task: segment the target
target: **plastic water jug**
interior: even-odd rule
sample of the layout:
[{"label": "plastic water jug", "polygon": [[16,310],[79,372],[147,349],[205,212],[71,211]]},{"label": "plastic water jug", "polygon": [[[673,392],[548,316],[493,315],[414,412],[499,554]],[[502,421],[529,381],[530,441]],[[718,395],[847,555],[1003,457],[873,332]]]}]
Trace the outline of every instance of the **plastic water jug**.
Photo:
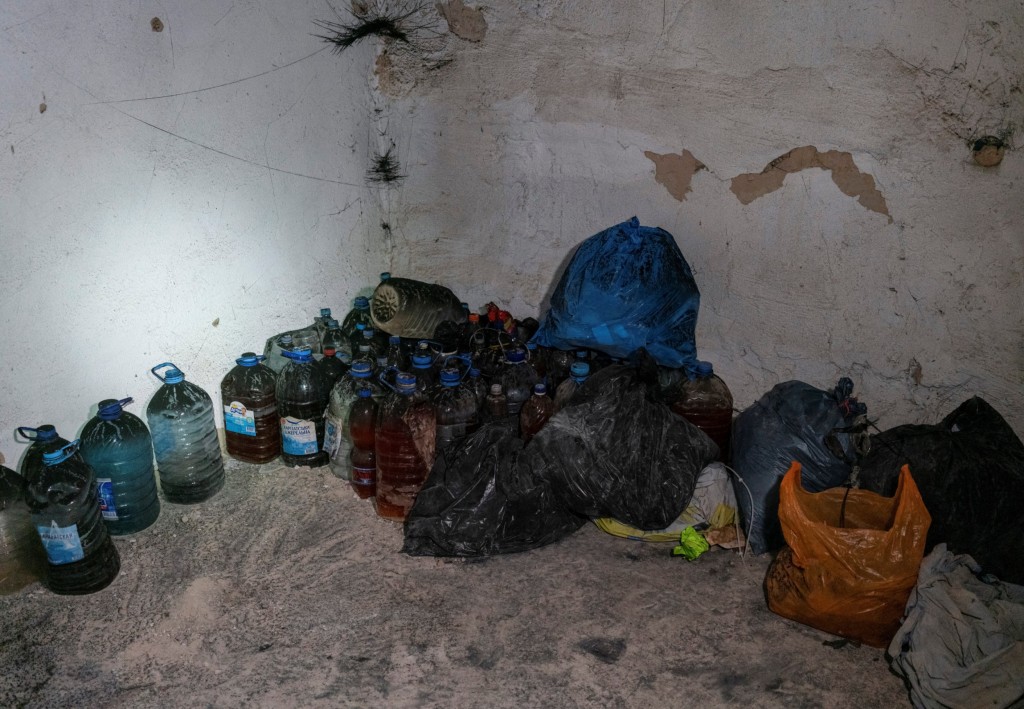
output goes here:
[{"label": "plastic water jug", "polygon": [[378,406],[373,397],[374,393],[370,388],[364,387],[359,389],[356,400],[352,403],[349,414],[349,431],[352,442],[352,449],[350,455],[350,472],[349,477],[353,488],[359,498],[364,499],[374,497],[376,493],[377,475],[375,444],[375,434]]},{"label": "plastic water jug", "polygon": [[520,412],[520,434],[524,443],[528,443],[536,433],[540,431],[554,413],[554,403],[551,398],[547,396],[546,386],[542,383],[538,383],[534,387],[532,396],[524,403]]},{"label": "plastic water jug", "polygon": [[447,287],[408,279],[391,277],[377,286],[372,297],[371,312],[374,326],[389,333],[407,338],[430,338],[440,322],[447,320],[460,322],[465,316],[459,299]]},{"label": "plastic water jug", "polygon": [[160,506],[155,476],[153,447],[150,433],[142,419],[122,409],[133,401],[132,397],[119,400],[108,399],[99,402],[97,415],[86,424],[82,431],[80,449],[83,457],[95,474],[99,497],[101,515],[111,535],[131,534],[143,530],[153,524],[159,516]]},{"label": "plastic water jug", "polygon": [[46,558],[38,534],[33,525],[25,498],[25,481],[19,474],[0,465],[0,595],[11,594],[44,577]]},{"label": "plastic water jug", "polygon": [[308,347],[284,353],[291,360],[282,370],[275,385],[281,431],[282,452],[281,456],[284,463],[291,467],[307,466],[318,467],[328,464],[329,456],[324,449],[325,429],[325,413],[329,399],[329,391]]},{"label": "plastic water jug", "polygon": [[527,360],[526,350],[516,347],[505,353],[505,364],[499,372],[499,379],[508,402],[508,414],[518,415],[523,405],[532,395],[534,385],[539,383],[539,377],[537,373]]},{"label": "plastic water jug", "polygon": [[[356,336],[358,325],[362,324],[364,328],[369,327],[373,327],[373,322],[371,316],[370,302],[368,298],[361,296],[354,298],[352,309],[348,313],[342,322],[341,329],[344,336],[349,342],[353,341]],[[359,343],[357,340],[355,344],[356,349]],[[355,351],[353,350],[352,354],[355,359]]]},{"label": "plastic water jug", "polygon": [[55,593],[66,595],[90,594],[109,585],[120,571],[120,558],[102,519],[95,478],[92,470],[76,452],[79,444],[77,440],[59,449],[48,451],[43,455],[44,468],[26,482],[26,501],[31,511],[31,518],[47,555],[46,586]]},{"label": "plastic water jug", "polygon": [[583,385],[588,378],[590,373],[590,368],[589,364],[585,362],[577,361],[570,366],[570,377],[559,385],[554,398],[554,408],[555,412],[559,411],[571,402],[572,397]]},{"label": "plastic water jug", "polygon": [[262,362],[267,358],[246,351],[236,360],[236,365],[225,375],[220,384],[221,398],[224,409],[226,448],[228,454],[235,459],[252,464],[267,463],[280,455],[281,445],[279,416],[277,410],[276,387],[278,375]]},{"label": "plastic water jug", "polygon": [[683,417],[702,430],[718,445],[720,452],[720,459],[726,460],[729,452],[733,413],[733,400],[730,390],[722,379],[715,375],[711,362],[697,362],[695,379],[684,379],[679,390],[679,397],[671,407],[673,411]]},{"label": "plastic water jug", "polygon": [[436,445],[438,451],[451,445],[478,429],[478,410],[475,392],[462,382],[462,375],[458,369],[450,367],[440,371],[440,386],[435,387],[430,393],[431,403],[434,409],[437,424]]},{"label": "plastic water jug", "polygon": [[395,389],[387,394],[380,406],[375,437],[375,444],[378,473],[376,497],[377,514],[383,518],[398,521],[404,520],[433,465],[435,448],[436,420],[433,409],[417,387],[415,375],[400,372],[396,377]]},{"label": "plastic water jug", "polygon": [[[58,435],[54,426],[49,424],[43,424],[35,428],[22,426],[15,429],[17,435],[32,442],[21,461],[19,469],[22,477],[27,480],[43,469],[43,454],[48,451],[60,449],[69,444],[69,441]],[[81,456],[76,450],[75,455]]]},{"label": "plastic water jug", "polygon": [[373,369],[368,361],[357,361],[352,363],[351,368],[335,385],[331,390],[325,428],[324,448],[330,459],[329,463],[332,473],[341,479],[350,479],[350,453],[353,446],[348,422],[351,406],[358,396],[359,389],[369,388],[375,398],[379,398],[382,392],[379,384],[372,379]]},{"label": "plastic water jug", "polygon": [[210,498],[222,488],[224,483],[224,467],[214,417],[212,400],[202,388],[185,380],[184,375],[173,363],[165,362],[152,368],[153,374],[163,382],[147,406],[147,420],[152,437],[161,490],[166,501],[179,504],[198,503]]}]

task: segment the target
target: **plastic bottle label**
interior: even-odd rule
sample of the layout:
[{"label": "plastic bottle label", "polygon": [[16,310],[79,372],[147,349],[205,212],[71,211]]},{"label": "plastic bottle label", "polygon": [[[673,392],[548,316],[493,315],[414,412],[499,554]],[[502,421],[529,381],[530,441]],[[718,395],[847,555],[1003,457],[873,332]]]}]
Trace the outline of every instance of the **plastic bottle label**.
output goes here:
[{"label": "plastic bottle label", "polygon": [[351,480],[353,484],[364,486],[371,486],[376,484],[377,471],[376,468],[366,468],[351,466]]},{"label": "plastic bottle label", "polygon": [[340,446],[340,427],[331,417],[327,417],[325,423],[325,429],[324,450],[327,452],[331,459],[335,458]]},{"label": "plastic bottle label", "polygon": [[114,493],[112,479],[97,478],[98,490],[98,496],[101,514],[104,520],[115,521],[119,519],[114,499]]},{"label": "plastic bottle label", "polygon": [[225,427],[226,431],[243,435],[256,437],[255,416],[255,412],[249,409],[239,402],[234,401],[229,404],[224,404],[224,409]]},{"label": "plastic bottle label", "polygon": [[282,448],[283,452],[292,455],[306,455],[315,454],[319,451],[317,442],[316,427],[314,422],[309,420],[302,420],[289,417],[281,418]]},{"label": "plastic bottle label", "polygon": [[54,565],[60,565],[72,563],[84,559],[84,553],[79,536],[77,525],[73,524],[67,527],[60,527],[54,520],[50,526],[37,525],[37,529],[50,563]]}]

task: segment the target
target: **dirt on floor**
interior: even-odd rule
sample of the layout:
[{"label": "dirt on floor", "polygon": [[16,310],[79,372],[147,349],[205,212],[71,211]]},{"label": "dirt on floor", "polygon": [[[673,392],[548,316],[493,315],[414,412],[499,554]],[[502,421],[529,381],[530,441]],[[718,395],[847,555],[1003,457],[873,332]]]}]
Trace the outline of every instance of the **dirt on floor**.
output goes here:
[{"label": "dirt on floor", "polygon": [[472,562],[401,555],[402,528],[375,516],[373,508],[328,471],[229,463],[226,487],[213,499],[195,506],[165,504],[156,525],[134,536],[115,538],[123,569],[109,588],[86,597],[56,597],[37,583],[0,600],[0,705],[38,707],[84,706],[521,707],[909,707],[903,683],[889,671],[883,651],[854,645],[773,615],[765,606],[762,584],[770,559],[714,549],[693,563],[670,555],[671,546],[613,538],[590,524],[563,541],[534,551]]}]

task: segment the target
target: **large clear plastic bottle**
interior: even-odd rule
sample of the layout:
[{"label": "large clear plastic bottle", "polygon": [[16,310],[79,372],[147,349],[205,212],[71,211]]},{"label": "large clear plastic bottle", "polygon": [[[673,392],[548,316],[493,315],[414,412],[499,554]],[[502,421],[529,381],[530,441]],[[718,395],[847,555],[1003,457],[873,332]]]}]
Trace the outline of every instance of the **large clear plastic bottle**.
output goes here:
[{"label": "large clear plastic bottle", "polygon": [[[354,298],[352,309],[348,313],[342,322],[341,327],[342,333],[351,343],[356,336],[357,327],[360,323],[365,327],[373,327],[373,324],[370,312],[370,303],[368,298],[361,296]],[[353,358],[357,358],[355,350],[360,343],[356,341],[352,352]]]},{"label": "large clear plastic bottle", "polygon": [[433,464],[435,450],[436,420],[433,408],[417,387],[416,378],[411,373],[397,373],[395,390],[387,394],[380,406],[375,439],[378,479],[376,495],[377,514],[383,518],[395,521],[404,521]]},{"label": "large clear plastic bottle", "polygon": [[350,471],[349,458],[352,447],[352,442],[348,419],[352,403],[357,399],[360,388],[370,389],[374,397],[379,399],[382,393],[379,385],[372,378],[373,370],[369,361],[354,361],[347,373],[335,384],[330,393],[326,424],[324,447],[330,459],[329,465],[333,474],[342,479],[349,479]]},{"label": "large clear plastic bottle", "polygon": [[377,286],[372,297],[371,309],[374,326],[387,332],[407,338],[428,338],[432,336],[437,325],[444,320],[459,321],[464,318],[461,302],[447,287],[403,278],[391,277]]},{"label": "large clear plastic bottle", "polygon": [[475,392],[463,383],[461,373],[457,368],[449,367],[440,372],[440,384],[430,392],[430,398],[433,405],[437,423],[436,446],[439,451],[455,443],[476,430],[479,424],[478,409]]},{"label": "large clear plastic bottle", "polygon": [[325,431],[325,413],[329,399],[329,392],[318,365],[313,359],[311,351],[306,347],[284,354],[291,360],[283,369],[277,379],[276,394],[281,431],[282,461],[289,467],[319,467],[327,464],[330,458],[324,449]]},{"label": "large clear plastic bottle", "polygon": [[120,558],[102,519],[94,472],[76,453],[79,444],[77,440],[60,449],[48,451],[43,455],[43,468],[26,482],[25,498],[31,511],[31,518],[47,555],[46,586],[55,593],[66,595],[90,594],[109,585],[120,571]]},{"label": "large clear plastic bottle", "polygon": [[589,363],[579,361],[573,363],[570,368],[570,376],[558,386],[554,399],[554,408],[555,412],[559,411],[563,408],[571,401],[572,397],[583,385],[589,377],[590,371]]},{"label": "large clear plastic bottle", "polygon": [[535,369],[529,364],[525,350],[519,347],[514,347],[505,353],[505,363],[499,373],[499,379],[508,402],[508,414],[518,415],[523,405],[532,395],[534,385],[538,383],[540,379]]},{"label": "large clear plastic bottle", "polygon": [[[59,436],[54,426],[49,424],[43,424],[35,428],[22,426],[16,428],[16,434],[31,442],[21,461],[19,469],[22,476],[26,481],[43,469],[43,454],[49,451],[61,449],[71,442]],[[80,457],[80,453],[76,450],[75,454]]]},{"label": "large clear plastic bottle", "polygon": [[222,379],[220,387],[224,412],[226,447],[228,455],[238,460],[255,464],[267,463],[280,455],[281,448],[280,427],[276,395],[277,374],[262,362],[266,358],[247,351],[236,360],[236,365]]},{"label": "large clear plastic bottle", "polygon": [[357,399],[352,403],[349,414],[349,430],[352,446],[349,458],[350,469],[349,476],[351,484],[359,498],[364,499],[374,497],[376,493],[377,475],[375,441],[378,406],[374,398],[374,393],[369,387],[363,387],[358,390]]},{"label": "large clear plastic bottle", "polygon": [[728,460],[733,414],[733,399],[729,389],[723,380],[714,374],[713,365],[709,362],[697,362],[695,379],[683,379],[679,392],[679,397],[672,406],[672,410],[705,432],[719,447],[721,459]]},{"label": "large clear plastic bottle", "polygon": [[14,471],[0,465],[0,595],[11,594],[42,578],[45,571],[45,553],[40,544],[39,536],[33,525],[25,498],[25,480]]},{"label": "large clear plastic bottle", "polygon": [[97,415],[86,424],[81,433],[81,454],[96,476],[102,518],[112,536],[136,533],[152,525],[159,516],[160,506],[154,468],[154,455],[151,436],[144,422],[132,413],[124,411],[123,407],[133,402],[132,397],[119,400],[108,399],[99,402]]},{"label": "large clear plastic bottle", "polygon": [[554,403],[548,395],[546,386],[542,383],[538,383],[534,387],[532,396],[524,403],[520,412],[520,434],[524,443],[528,443],[536,433],[540,431],[554,413]]},{"label": "large clear plastic bottle", "polygon": [[[210,498],[222,488],[224,483],[224,468],[214,417],[212,400],[202,388],[184,379],[184,375],[173,363],[167,362],[158,365],[151,370],[163,383],[148,404],[146,415],[152,438],[162,494],[168,502],[183,504],[198,503]],[[163,376],[158,372],[163,369]]]}]

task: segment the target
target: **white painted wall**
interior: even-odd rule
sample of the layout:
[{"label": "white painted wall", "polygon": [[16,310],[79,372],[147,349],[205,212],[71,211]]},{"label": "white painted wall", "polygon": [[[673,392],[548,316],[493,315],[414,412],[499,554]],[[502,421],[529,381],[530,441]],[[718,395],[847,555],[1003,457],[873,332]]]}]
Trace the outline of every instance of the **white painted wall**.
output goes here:
[{"label": "white painted wall", "polygon": [[[386,265],[374,240],[377,209],[363,180],[368,161],[371,45],[339,58],[326,51],[285,67],[325,46],[313,36],[313,19],[333,19],[328,5],[317,1],[118,2],[114,0],[11,0],[0,7],[0,448],[10,466],[25,449],[13,438],[13,427],[51,422],[69,439],[84,424],[100,398],[134,396],[133,412],[141,416],[158,383],[148,368],[171,359],[219,402],[219,380],[243,350],[261,350],[268,335],[308,323],[326,305],[343,315],[352,297]],[[109,104],[99,102],[190,92],[170,98]],[[218,89],[195,91],[276,69],[272,73]],[[161,17],[165,30],[153,33],[150,18]]]},{"label": "white painted wall", "polygon": [[[428,43],[425,55],[391,50],[372,94],[366,84],[379,44],[365,43],[338,58],[325,51],[286,67],[320,48],[311,21],[331,18],[326,3],[219,0],[204,3],[10,0],[0,8],[0,315],[0,430],[52,421],[66,434],[78,428],[101,397],[134,395],[138,414],[157,386],[148,367],[172,359],[212,394],[233,358],[270,334],[309,321],[323,303],[339,310],[386,265],[398,275],[442,281],[475,306],[494,298],[519,315],[536,314],[568,252],[587,236],[634,215],[674,232],[703,290],[697,343],[746,406],[777,382],[796,377],[826,388],[848,373],[882,426],[935,420],[971,394],[983,395],[1024,434],[1024,199],[1024,166],[1016,149],[995,169],[975,166],[965,143],[972,136],[1023,127],[1024,10],[1016,3],[869,2],[847,7],[811,2],[484,0],[471,2],[488,24],[480,43],[445,35]],[[804,144],[848,153],[881,190],[893,220],[860,206],[818,168],[791,174],[779,190],[743,206],[730,190],[730,180]],[[682,202],[657,183],[646,152],[677,153],[685,148],[705,164]],[[363,179],[370,153],[393,142],[408,178],[394,189],[368,190]],[[276,69],[272,73],[225,87],[164,99],[110,105],[99,101],[192,91]],[[12,463],[23,449],[4,433],[0,451]],[[154,15],[167,24],[162,34],[148,27]],[[911,376],[912,360],[921,365],[920,384]]]}]

